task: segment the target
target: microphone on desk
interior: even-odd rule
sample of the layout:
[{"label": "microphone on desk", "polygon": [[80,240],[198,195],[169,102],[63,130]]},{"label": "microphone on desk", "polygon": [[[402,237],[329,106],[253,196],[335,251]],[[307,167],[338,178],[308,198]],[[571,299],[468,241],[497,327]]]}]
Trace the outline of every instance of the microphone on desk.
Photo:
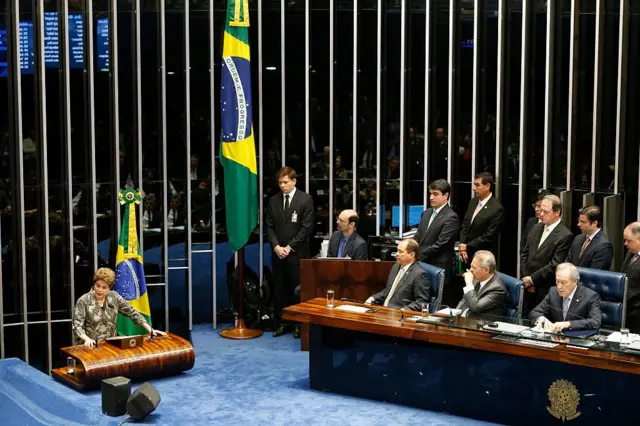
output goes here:
[{"label": "microphone on desk", "polygon": [[365,303],[359,300],[352,299],[344,297],[343,297],[339,300],[345,302],[350,302],[355,303],[362,304]]}]

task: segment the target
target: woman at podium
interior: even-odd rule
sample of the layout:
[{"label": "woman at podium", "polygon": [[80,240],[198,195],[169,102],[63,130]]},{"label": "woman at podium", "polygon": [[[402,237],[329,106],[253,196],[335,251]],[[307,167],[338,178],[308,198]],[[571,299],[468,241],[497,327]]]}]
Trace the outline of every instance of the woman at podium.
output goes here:
[{"label": "woman at podium", "polygon": [[94,285],[90,291],[79,298],[74,309],[73,322],[73,329],[77,344],[83,344],[88,347],[93,347],[97,341],[116,336],[116,322],[119,313],[128,317],[137,325],[142,327],[155,336],[166,335],[163,331],[153,330],[144,317],[119,294],[111,290],[115,283],[115,272],[108,268],[99,268],[94,275]]}]

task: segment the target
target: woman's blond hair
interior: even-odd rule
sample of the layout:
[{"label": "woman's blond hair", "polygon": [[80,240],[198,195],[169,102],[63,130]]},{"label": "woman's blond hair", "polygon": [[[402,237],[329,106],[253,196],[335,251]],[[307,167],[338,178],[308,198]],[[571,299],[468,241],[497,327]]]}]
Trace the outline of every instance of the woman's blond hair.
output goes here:
[{"label": "woman's blond hair", "polygon": [[108,285],[111,290],[115,283],[116,274],[113,270],[109,268],[104,267],[97,270],[94,275],[94,283],[100,280],[104,281]]}]

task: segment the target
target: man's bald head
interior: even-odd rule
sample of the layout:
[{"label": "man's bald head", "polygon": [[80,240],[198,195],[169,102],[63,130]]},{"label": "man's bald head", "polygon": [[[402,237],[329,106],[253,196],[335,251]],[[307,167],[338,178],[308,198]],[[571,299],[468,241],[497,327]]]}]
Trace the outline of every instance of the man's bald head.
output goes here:
[{"label": "man's bald head", "polygon": [[342,211],[339,215],[337,219],[337,228],[342,234],[346,236],[350,236],[355,230],[358,224],[359,218],[358,213],[354,210],[348,209]]}]

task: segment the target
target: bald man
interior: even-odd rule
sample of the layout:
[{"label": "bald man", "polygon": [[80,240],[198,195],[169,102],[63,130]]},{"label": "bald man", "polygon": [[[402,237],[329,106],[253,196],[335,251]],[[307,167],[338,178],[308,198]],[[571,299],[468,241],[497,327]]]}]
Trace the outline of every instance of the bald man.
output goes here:
[{"label": "bald man", "polygon": [[328,250],[328,257],[349,258],[355,260],[368,260],[368,249],[366,241],[355,231],[358,225],[359,217],[355,210],[345,210],[341,212],[336,221],[337,227],[337,231],[333,233],[330,240]]}]

